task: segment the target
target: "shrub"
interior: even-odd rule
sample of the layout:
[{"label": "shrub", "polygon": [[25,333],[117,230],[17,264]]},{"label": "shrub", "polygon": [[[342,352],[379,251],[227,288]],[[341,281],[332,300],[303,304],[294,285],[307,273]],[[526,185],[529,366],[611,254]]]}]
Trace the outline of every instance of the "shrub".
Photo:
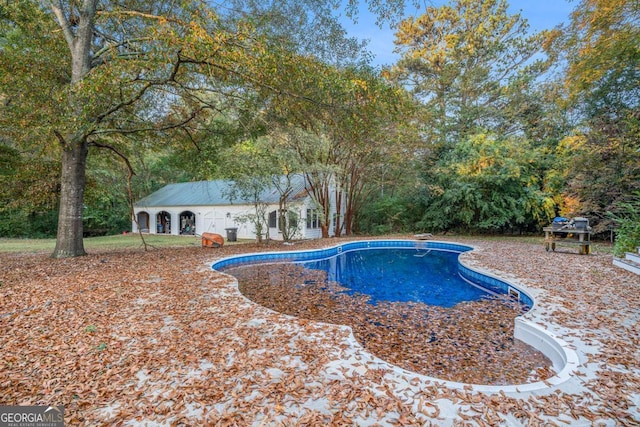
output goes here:
[{"label": "shrub", "polygon": [[618,225],[616,233],[616,239],[614,249],[614,255],[617,257],[623,257],[625,253],[635,251],[640,245],[640,192],[636,192],[627,202],[619,204],[617,214],[610,213],[610,215]]},{"label": "shrub", "polygon": [[50,238],[55,236],[57,231],[57,210],[38,212],[29,213],[23,210],[10,210],[2,211],[2,219],[0,222],[0,237],[17,238]]}]

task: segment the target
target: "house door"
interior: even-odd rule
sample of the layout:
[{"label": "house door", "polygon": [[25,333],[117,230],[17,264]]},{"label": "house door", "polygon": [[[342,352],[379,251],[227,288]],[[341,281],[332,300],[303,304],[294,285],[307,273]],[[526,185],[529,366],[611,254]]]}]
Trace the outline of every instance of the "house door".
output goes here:
[{"label": "house door", "polygon": [[146,212],[139,212],[137,216],[138,227],[139,231],[146,232],[150,231],[149,230],[149,214]]},{"label": "house door", "polygon": [[210,211],[205,213],[203,223],[203,232],[216,233],[215,227],[214,212],[215,211]]},{"label": "house door", "polygon": [[196,231],[195,227],[196,223],[196,217],[194,213],[190,211],[185,211],[180,214],[180,235],[195,235]]},{"label": "house door", "polygon": [[171,214],[165,211],[162,211],[157,214],[157,218],[156,222],[157,228],[156,232],[159,234],[171,234]]},{"label": "house door", "polygon": [[215,232],[224,236],[225,234],[226,223],[225,218],[225,213],[221,210],[216,210],[215,212],[214,223]]}]

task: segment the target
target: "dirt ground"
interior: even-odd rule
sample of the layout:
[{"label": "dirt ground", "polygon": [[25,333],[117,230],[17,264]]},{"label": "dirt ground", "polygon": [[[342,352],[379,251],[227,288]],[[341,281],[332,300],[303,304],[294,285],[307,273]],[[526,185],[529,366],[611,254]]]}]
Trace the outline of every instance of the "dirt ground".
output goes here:
[{"label": "dirt ground", "polygon": [[[456,323],[441,321],[446,314],[434,314],[442,339],[455,335],[444,328],[452,326],[460,336],[472,334],[476,343],[491,342],[492,348],[481,348],[465,360],[479,362],[475,365],[457,360],[434,369],[442,355],[424,355],[422,347],[406,343],[425,342],[415,329],[387,328],[387,335],[353,325],[354,345],[348,328],[318,321],[332,321],[302,314],[323,304],[302,304],[310,295],[287,300],[300,317],[278,313],[249,300],[239,292],[235,278],[208,269],[214,260],[234,253],[293,249],[286,246],[234,245],[219,249],[195,248],[97,252],[81,258],[56,260],[45,254],[0,254],[0,405],[64,405],[67,425],[457,425],[639,425],[640,383],[640,277],[614,267],[610,254],[578,255],[569,251],[550,253],[538,245],[517,242],[450,238],[446,240],[475,245],[476,251],[462,255],[465,262],[536,290],[536,312],[562,332],[561,338],[577,347],[581,364],[570,387],[552,387],[544,392],[516,396],[452,388],[408,371],[416,371],[439,378],[499,384],[522,381],[521,373],[544,378],[550,374],[544,360],[512,340],[506,318],[517,313],[507,310],[487,320],[505,325],[497,335],[476,317],[463,318],[461,310],[455,314]],[[423,307],[392,307],[376,316],[387,316],[390,326],[419,312]],[[371,315],[361,302],[349,301],[342,318]],[[396,364],[411,359],[400,381],[389,364],[371,359],[370,353]],[[342,239],[299,243],[294,249],[335,245]],[[275,310],[285,300],[280,291],[269,298]],[[501,311],[475,307],[478,313]],[[383,351],[393,347],[396,358]],[[448,341],[446,349],[460,344]]]}]

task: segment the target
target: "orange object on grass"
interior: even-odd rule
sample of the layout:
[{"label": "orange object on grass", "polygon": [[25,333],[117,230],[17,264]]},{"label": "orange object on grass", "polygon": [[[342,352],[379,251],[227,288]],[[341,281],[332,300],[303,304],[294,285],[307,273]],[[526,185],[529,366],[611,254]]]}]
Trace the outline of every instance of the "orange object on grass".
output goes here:
[{"label": "orange object on grass", "polygon": [[224,243],[224,239],[221,235],[214,233],[206,233],[206,232],[202,234],[202,247],[208,247],[217,248],[222,247]]}]

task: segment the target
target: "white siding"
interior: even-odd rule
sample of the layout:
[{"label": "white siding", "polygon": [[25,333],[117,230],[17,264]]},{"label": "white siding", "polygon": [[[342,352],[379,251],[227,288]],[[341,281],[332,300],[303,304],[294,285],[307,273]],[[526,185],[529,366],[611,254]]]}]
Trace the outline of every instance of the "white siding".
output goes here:
[{"label": "white siding", "polygon": [[[156,206],[150,207],[138,206],[134,207],[134,219],[141,212],[146,212],[149,216],[148,232],[152,234],[158,234],[157,214],[163,211],[168,212],[171,216],[171,235],[180,235],[180,213],[188,211],[195,213],[195,232],[198,236],[205,232],[216,233],[226,238],[228,228],[237,228],[237,239],[256,239],[254,224],[238,222],[237,218],[254,212],[252,205],[217,205],[215,206]],[[298,237],[304,239],[316,239],[322,237],[321,227],[307,229],[307,209],[315,206],[308,196],[304,201],[289,204],[289,209],[298,213],[299,219],[298,227],[299,227]],[[332,202],[329,223],[329,236],[335,235],[332,219],[335,213],[335,198]],[[269,228],[269,238],[276,240],[282,240],[282,235],[277,228]],[[269,205],[266,212],[267,218],[269,213],[278,209],[278,204]],[[136,221],[132,220],[132,231],[138,232]]]}]

